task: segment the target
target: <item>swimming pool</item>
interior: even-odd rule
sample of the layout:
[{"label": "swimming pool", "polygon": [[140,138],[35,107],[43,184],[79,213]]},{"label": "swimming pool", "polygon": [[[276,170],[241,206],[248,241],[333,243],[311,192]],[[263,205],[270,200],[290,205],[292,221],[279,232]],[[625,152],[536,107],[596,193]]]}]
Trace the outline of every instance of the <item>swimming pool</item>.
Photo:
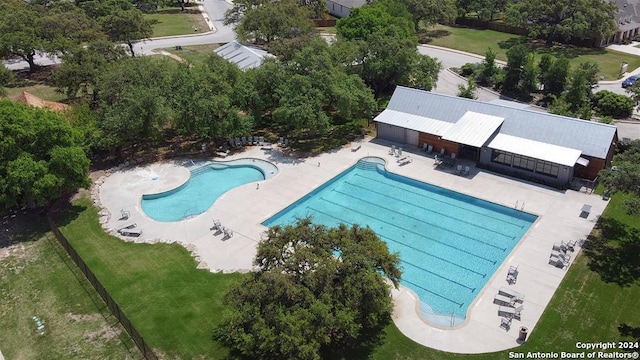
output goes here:
[{"label": "swimming pool", "polygon": [[388,172],[384,167],[384,160],[368,158],[361,161],[265,221],[263,225],[268,226],[292,224],[296,218],[312,215],[315,222],[333,227],[340,223],[368,225],[385,241],[391,251],[400,253],[403,271],[402,284],[416,293],[421,300],[421,312],[424,318],[439,325],[454,326],[463,322],[469,306],[507,256],[537,218],[536,216]]},{"label": "swimming pool", "polygon": [[222,194],[236,187],[249,183],[264,180],[272,176],[277,172],[277,168],[269,162],[256,159],[241,159],[229,162],[208,162],[197,164],[192,162],[190,170],[191,175],[188,181],[179,187],[163,193],[143,195],[141,205],[144,212],[150,217],[157,221],[166,222],[178,221],[206,212]]}]

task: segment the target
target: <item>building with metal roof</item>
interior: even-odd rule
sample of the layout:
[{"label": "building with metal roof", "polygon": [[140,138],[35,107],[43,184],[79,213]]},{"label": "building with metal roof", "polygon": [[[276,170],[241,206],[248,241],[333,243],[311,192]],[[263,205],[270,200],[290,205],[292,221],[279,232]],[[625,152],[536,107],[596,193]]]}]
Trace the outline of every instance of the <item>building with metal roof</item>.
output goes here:
[{"label": "building with metal roof", "polygon": [[215,49],[214,52],[226,60],[235,64],[242,70],[260,67],[265,57],[273,57],[273,55],[263,50],[256,47],[243,45],[234,40],[228,43]]},{"label": "building with metal roof", "polygon": [[378,138],[430,149],[438,153],[449,156],[454,153],[457,157],[475,161],[481,166],[530,178],[534,178],[561,186],[570,183],[574,177],[594,180],[600,170],[611,164],[615,144],[617,140],[617,130],[615,126],[545,113],[497,103],[490,103],[398,86],[395,91],[386,109],[375,118]]}]

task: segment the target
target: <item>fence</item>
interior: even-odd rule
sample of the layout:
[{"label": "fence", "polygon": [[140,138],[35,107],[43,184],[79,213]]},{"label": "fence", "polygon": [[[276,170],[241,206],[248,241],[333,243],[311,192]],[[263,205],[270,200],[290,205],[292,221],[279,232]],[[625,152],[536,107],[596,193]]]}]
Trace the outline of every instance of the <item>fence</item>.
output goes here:
[{"label": "fence", "polygon": [[109,294],[86,264],[72,246],[66,238],[60,231],[49,215],[46,216],[51,230],[62,246],[66,251],[70,257],[86,277],[109,308],[136,344],[142,353],[145,359],[150,360],[156,360],[158,359],[146,342],[114,300]]}]

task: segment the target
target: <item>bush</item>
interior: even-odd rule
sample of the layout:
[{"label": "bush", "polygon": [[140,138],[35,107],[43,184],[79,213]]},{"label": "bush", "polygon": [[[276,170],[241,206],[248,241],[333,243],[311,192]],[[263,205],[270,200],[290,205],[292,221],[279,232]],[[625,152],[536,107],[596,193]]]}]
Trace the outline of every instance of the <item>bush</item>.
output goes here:
[{"label": "bush", "polygon": [[469,77],[475,74],[478,69],[480,68],[480,64],[476,63],[465,63],[460,69],[460,75],[464,76],[465,77]]},{"label": "bush", "polygon": [[638,198],[631,198],[623,201],[622,206],[626,211],[628,215],[632,215],[632,216],[639,213],[640,211],[640,199]]},{"label": "bush", "polygon": [[610,116],[617,119],[631,116],[633,109],[633,100],[626,96],[618,94],[605,90],[593,94],[592,103],[595,110],[600,116]]}]

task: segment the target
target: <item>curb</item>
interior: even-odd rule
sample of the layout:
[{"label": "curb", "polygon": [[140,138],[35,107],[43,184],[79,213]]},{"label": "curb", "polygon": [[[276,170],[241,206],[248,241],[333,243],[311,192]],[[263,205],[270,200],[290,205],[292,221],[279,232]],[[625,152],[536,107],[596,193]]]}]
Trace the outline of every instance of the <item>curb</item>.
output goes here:
[{"label": "curb", "polygon": [[[438,49],[436,50],[446,51],[459,54],[477,58],[481,60],[485,60],[485,56],[454,49],[447,48],[433,45],[424,44],[420,44],[417,46],[421,47],[420,46],[427,48]],[[494,61],[498,64],[504,65],[508,64],[504,61],[495,59],[497,60]]]}]

